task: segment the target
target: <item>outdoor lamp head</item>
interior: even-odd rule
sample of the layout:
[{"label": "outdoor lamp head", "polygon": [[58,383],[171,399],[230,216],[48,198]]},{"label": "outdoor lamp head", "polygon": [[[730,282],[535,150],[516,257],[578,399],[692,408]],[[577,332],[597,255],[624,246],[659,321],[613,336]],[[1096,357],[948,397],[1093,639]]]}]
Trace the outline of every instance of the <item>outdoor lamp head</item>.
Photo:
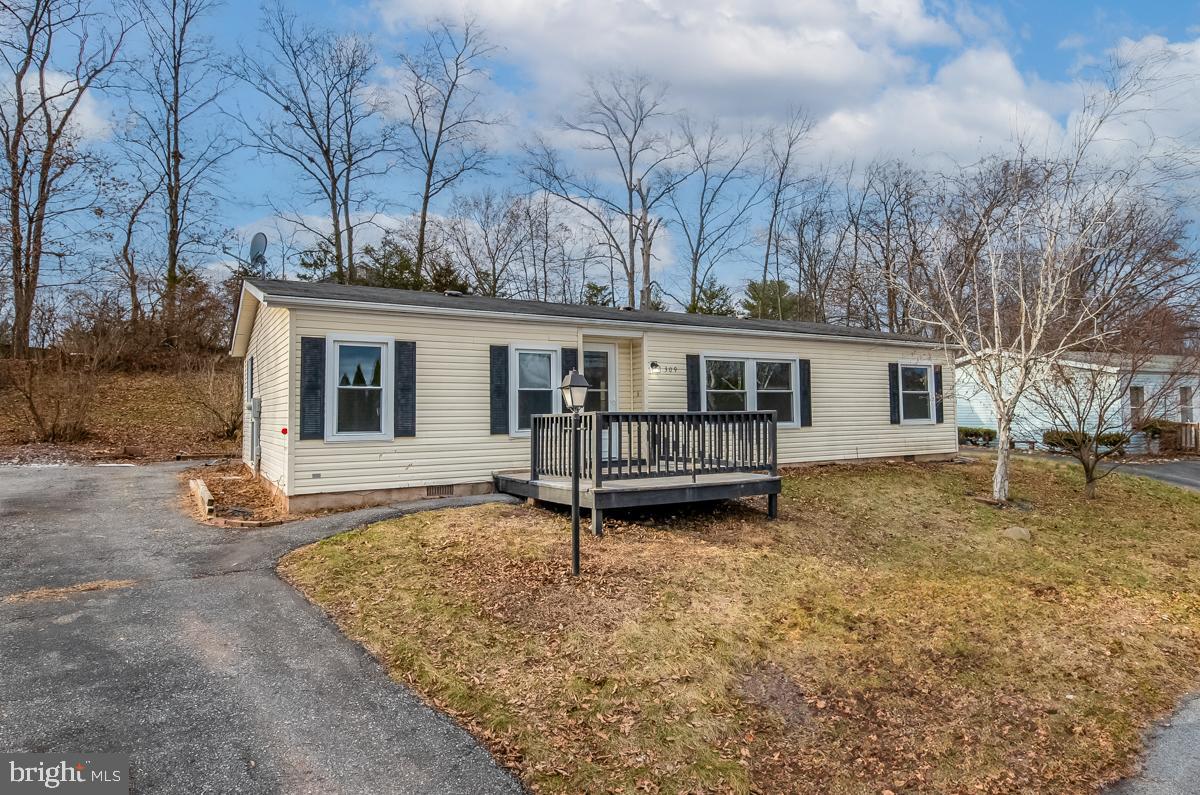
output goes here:
[{"label": "outdoor lamp head", "polygon": [[580,373],[573,369],[563,379],[561,387],[564,404],[568,411],[576,413],[583,409],[589,387],[587,380]]}]

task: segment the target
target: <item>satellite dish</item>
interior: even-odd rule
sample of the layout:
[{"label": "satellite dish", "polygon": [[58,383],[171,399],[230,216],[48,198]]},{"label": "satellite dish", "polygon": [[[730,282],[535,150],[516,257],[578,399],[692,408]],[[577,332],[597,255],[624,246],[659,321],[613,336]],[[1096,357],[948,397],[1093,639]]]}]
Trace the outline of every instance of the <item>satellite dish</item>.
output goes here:
[{"label": "satellite dish", "polygon": [[252,238],[250,245],[249,259],[252,266],[262,269],[266,264],[265,251],[267,244],[267,237],[263,232],[258,232]]}]

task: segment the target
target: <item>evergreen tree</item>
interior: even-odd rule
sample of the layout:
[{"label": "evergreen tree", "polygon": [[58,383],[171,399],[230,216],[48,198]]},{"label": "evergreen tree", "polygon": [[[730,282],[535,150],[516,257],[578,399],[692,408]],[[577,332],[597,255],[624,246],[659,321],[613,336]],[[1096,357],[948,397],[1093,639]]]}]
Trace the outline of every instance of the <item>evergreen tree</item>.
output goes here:
[{"label": "evergreen tree", "polygon": [[585,284],[582,300],[582,304],[592,306],[613,306],[613,299],[611,291],[607,286],[593,282],[589,282]]},{"label": "evergreen tree", "polygon": [[787,282],[780,280],[769,280],[765,282],[755,281],[747,284],[745,294],[738,305],[740,310],[746,317],[781,320],[794,320],[803,319],[801,298],[791,289]]},{"label": "evergreen tree", "polygon": [[734,301],[732,292],[729,287],[718,282],[713,278],[698,287],[695,302],[686,309],[690,313],[707,315],[730,316],[735,315]]}]

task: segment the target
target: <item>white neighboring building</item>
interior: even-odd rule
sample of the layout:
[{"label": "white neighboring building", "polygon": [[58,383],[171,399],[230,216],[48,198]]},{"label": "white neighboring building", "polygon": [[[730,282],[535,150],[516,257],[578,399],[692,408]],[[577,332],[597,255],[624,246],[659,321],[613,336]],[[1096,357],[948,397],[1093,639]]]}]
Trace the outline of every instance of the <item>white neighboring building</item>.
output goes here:
[{"label": "white neighboring building", "polygon": [[[1178,356],[1158,356],[1144,364],[1131,377],[1128,363],[1124,365],[1110,356],[1091,356],[1080,352],[1061,364],[1083,373],[1098,373],[1112,385],[1106,389],[1122,389],[1121,406],[1122,423],[1129,425],[1135,412],[1144,410],[1148,416],[1183,423],[1196,423],[1200,418],[1200,375],[1181,375],[1181,369],[1192,366],[1192,362]],[[980,385],[974,368],[961,358],[956,364],[956,414],[959,427],[979,427],[997,430],[996,416],[990,396]],[[1042,445],[1043,432],[1056,429],[1053,418],[1040,402],[1034,390],[1028,389],[1019,404],[1013,424],[1013,439],[1018,443]],[[1135,434],[1132,449],[1136,450],[1144,442]]]}]

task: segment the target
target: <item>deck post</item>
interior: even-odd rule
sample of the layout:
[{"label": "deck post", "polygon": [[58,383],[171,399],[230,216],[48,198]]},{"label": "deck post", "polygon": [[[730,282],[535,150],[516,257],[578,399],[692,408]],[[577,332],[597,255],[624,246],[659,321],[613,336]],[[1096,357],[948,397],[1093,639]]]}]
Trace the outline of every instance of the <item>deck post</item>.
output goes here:
[{"label": "deck post", "polygon": [[[595,537],[599,537],[603,536],[603,510],[599,508],[593,507],[591,517],[592,530]],[[596,498],[593,494],[593,500]]]},{"label": "deck post", "polygon": [[[769,417],[770,473],[773,477],[778,475],[777,425],[777,415],[773,411]],[[768,497],[768,519],[776,519],[778,515],[778,494],[770,494]]]},{"label": "deck post", "polygon": [[593,415],[594,423],[594,438],[592,468],[593,480],[593,490],[600,488],[602,481],[603,439],[603,431],[605,412],[597,412]]},{"label": "deck post", "polygon": [[538,480],[541,453],[540,436],[542,423],[539,416],[533,416],[531,424],[531,452],[530,456],[531,472],[531,480]]}]

